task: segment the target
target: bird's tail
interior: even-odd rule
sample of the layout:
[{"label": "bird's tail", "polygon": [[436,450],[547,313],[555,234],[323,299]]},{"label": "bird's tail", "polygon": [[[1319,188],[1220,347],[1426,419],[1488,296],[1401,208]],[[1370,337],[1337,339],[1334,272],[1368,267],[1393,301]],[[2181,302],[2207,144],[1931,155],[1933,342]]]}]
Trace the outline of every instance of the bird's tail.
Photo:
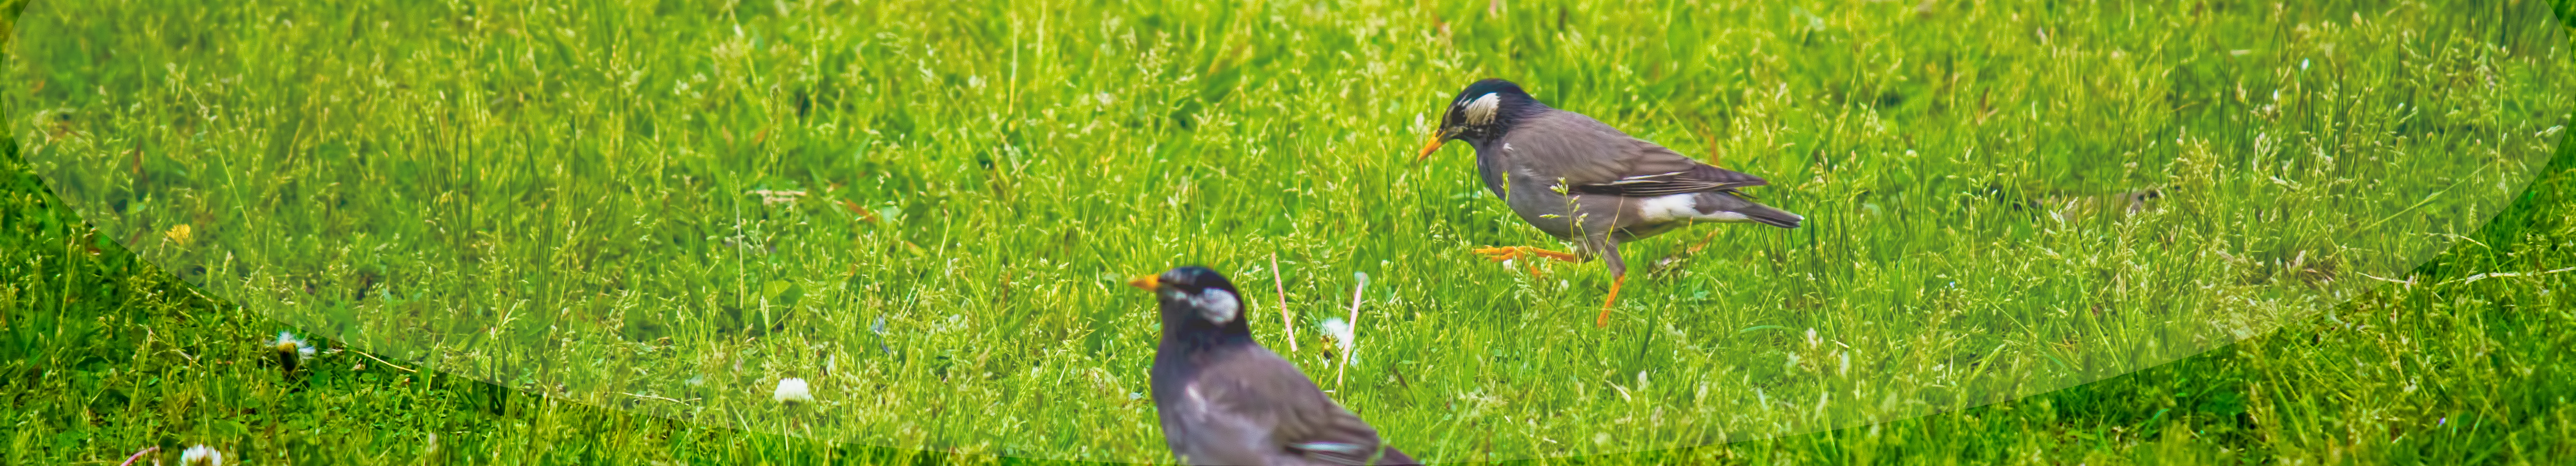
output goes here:
[{"label": "bird's tail", "polygon": [[1727,191],[1707,193],[1707,196],[1716,197],[1714,205],[1717,211],[1741,215],[1741,221],[1750,221],[1785,228],[1797,228],[1804,219],[1802,216],[1758,203],[1738,193]]},{"label": "bird's tail", "polygon": [[1735,211],[1755,222],[1785,228],[1797,228],[1803,220],[1802,216],[1775,208],[1755,203]]}]

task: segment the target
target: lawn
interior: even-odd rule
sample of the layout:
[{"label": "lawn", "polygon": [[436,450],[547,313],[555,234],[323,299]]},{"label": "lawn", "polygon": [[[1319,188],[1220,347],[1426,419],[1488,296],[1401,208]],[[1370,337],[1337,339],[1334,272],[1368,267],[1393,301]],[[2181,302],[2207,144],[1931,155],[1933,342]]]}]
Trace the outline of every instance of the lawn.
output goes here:
[{"label": "lawn", "polygon": [[[1156,333],[1150,297],[1119,282],[1179,264],[1210,264],[1244,285],[1257,335],[1404,449],[1435,463],[1533,459],[1598,463],[2555,463],[2576,460],[2576,305],[2557,292],[2576,288],[2576,145],[2567,145],[2571,28],[2541,2],[2099,3],[2049,2],[1254,2],[1245,4],[1066,2],[216,2],[100,0],[9,4],[8,156],[0,157],[0,376],[0,463],[114,463],[145,447],[214,446],[242,464],[1166,462],[1145,384]],[[1483,76],[1516,79],[1540,99],[1772,183],[1752,194],[1810,219],[1802,229],[1706,224],[1630,245],[1633,274],[1606,329],[1591,324],[1610,277],[1596,264],[1491,264],[1468,251],[1482,245],[1562,246],[1516,218],[1476,182],[1466,146],[1407,163],[1452,93]],[[282,330],[320,344],[312,364],[286,374],[266,350]],[[1322,320],[1350,316],[1357,295],[1358,343],[1348,356],[1318,335]],[[818,403],[783,407],[769,389],[786,377],[811,380]]]}]

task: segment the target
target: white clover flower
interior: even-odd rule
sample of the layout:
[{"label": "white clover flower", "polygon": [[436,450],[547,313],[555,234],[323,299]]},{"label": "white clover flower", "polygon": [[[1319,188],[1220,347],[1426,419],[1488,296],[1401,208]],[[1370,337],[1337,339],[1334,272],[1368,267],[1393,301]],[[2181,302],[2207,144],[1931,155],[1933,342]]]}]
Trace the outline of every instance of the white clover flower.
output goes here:
[{"label": "white clover flower", "polygon": [[785,378],[780,380],[773,393],[772,400],[784,404],[810,403],[815,400],[810,393],[808,383],[802,378]]},{"label": "white clover flower", "polygon": [[194,445],[182,452],[180,463],[185,466],[222,466],[224,462],[221,452],[213,448],[203,445]]}]

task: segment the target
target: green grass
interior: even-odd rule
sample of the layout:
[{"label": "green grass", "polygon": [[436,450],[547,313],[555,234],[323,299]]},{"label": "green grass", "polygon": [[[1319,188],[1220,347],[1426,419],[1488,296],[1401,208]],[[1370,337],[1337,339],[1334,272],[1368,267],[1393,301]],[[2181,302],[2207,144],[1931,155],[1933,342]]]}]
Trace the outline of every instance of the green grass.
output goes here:
[{"label": "green grass", "polygon": [[[2570,352],[2576,306],[2564,301],[2576,267],[2576,154],[2566,140],[2568,35],[2537,2],[2339,2],[2320,5],[1823,2],[1771,5],[1485,3],[1144,4],[872,2],[478,4],[383,1],[328,5],[103,1],[38,3],[12,22],[8,176],[0,211],[0,318],[8,330],[0,463],[115,462],[142,446],[214,445],[249,463],[1017,462],[994,457],[1166,461],[1144,385],[1155,330],[1147,295],[1117,285],[1120,276],[1198,262],[1231,272],[1251,297],[1258,333],[1404,448],[1434,462],[1591,455],[1592,463],[2528,463],[2576,459]],[[1632,264],[1694,254],[1631,279],[1610,329],[1589,324],[1608,277],[1596,265],[1552,266],[1537,280],[1467,254],[1477,244],[1553,244],[1476,187],[1464,147],[1411,167],[1404,160],[1450,92],[1484,76],[1512,77],[1552,104],[1774,181],[1756,195],[1813,220],[1797,231],[1713,224],[1634,244]],[[1339,384],[1313,325],[1348,305],[1355,272],[1370,275],[1357,360]],[[262,344],[285,328],[340,348],[293,377],[263,364]],[[812,379],[821,406],[788,411],[765,398],[780,377]],[[1301,349],[1288,350],[1272,288],[1284,287]],[[766,203],[754,190],[804,190],[791,202]],[[2158,192],[2130,214],[2126,194]]]}]

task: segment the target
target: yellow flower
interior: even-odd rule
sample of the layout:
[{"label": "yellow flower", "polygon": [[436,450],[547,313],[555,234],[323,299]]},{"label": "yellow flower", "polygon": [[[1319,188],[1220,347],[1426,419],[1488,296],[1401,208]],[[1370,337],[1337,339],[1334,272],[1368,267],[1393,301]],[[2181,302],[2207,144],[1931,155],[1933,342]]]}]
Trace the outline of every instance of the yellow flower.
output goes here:
[{"label": "yellow flower", "polygon": [[187,246],[193,243],[192,227],[187,224],[176,224],[163,233],[167,239],[182,246]]}]

